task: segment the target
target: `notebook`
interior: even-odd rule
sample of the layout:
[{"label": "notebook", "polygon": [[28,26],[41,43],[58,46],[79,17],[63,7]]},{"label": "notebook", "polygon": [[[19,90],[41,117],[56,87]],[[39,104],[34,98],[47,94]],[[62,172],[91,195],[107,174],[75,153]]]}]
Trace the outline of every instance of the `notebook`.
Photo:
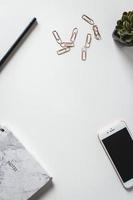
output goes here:
[{"label": "notebook", "polygon": [[11,131],[4,127],[0,127],[0,200],[26,200],[30,198],[35,194],[43,187],[43,188],[51,181],[51,177],[49,176],[45,170],[32,156],[26,149],[18,140]]}]

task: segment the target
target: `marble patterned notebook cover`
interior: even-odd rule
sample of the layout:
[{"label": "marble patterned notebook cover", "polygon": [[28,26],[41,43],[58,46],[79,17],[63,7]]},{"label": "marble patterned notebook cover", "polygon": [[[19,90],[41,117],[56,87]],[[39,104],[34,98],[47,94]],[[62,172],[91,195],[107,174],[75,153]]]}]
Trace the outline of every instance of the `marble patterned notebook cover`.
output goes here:
[{"label": "marble patterned notebook cover", "polygon": [[0,128],[0,200],[26,200],[33,196],[33,195],[43,187],[45,187],[46,184],[51,181],[51,178],[47,173],[40,165],[28,152],[25,148],[8,129],[1,127]]}]

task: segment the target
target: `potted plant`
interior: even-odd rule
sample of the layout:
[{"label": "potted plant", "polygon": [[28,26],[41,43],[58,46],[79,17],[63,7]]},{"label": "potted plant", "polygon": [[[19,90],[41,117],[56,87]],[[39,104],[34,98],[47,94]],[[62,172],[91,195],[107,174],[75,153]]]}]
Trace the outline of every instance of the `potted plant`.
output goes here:
[{"label": "potted plant", "polygon": [[124,12],[121,19],[117,21],[117,25],[116,26],[112,36],[113,36],[113,39],[123,45],[128,46],[133,46],[133,11],[128,11],[130,12]]}]

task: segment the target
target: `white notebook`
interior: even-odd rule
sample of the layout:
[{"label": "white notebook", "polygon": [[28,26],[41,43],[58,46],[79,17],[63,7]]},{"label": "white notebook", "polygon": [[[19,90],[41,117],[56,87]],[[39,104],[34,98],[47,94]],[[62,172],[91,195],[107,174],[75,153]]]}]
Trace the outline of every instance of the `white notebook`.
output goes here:
[{"label": "white notebook", "polygon": [[39,191],[42,187],[44,188],[51,180],[51,178],[47,173],[44,168],[40,166],[40,165],[31,155],[25,148],[8,129],[4,127],[0,127],[0,200],[26,200],[30,198]]}]

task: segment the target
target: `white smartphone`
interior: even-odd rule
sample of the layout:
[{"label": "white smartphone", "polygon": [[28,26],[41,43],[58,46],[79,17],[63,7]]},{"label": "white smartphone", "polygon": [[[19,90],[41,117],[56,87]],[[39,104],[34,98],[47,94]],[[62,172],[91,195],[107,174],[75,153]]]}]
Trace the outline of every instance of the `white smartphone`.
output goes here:
[{"label": "white smartphone", "polygon": [[133,137],[124,121],[118,121],[120,122],[116,122],[111,126],[107,127],[100,131],[98,136],[101,143],[113,166],[124,187],[127,189],[133,187]]}]

